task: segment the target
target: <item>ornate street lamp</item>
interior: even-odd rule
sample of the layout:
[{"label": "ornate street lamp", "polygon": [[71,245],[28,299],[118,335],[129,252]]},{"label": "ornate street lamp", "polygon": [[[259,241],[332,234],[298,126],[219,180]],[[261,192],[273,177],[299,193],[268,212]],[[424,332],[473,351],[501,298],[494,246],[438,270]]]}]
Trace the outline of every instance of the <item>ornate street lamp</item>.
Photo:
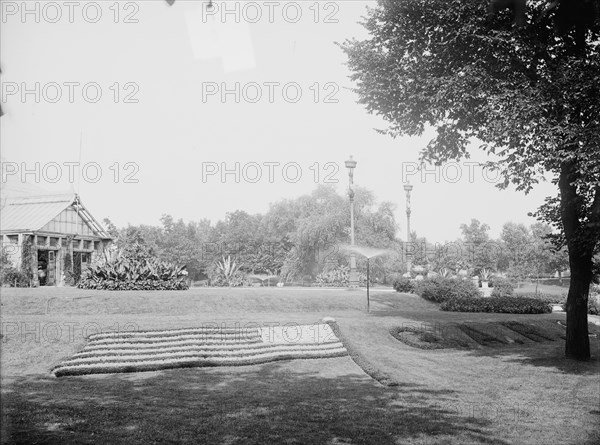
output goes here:
[{"label": "ornate street lamp", "polygon": [[[353,173],[357,163],[350,155],[350,158],[345,161],[345,165],[348,170],[349,178],[349,187],[348,194],[350,202],[350,210],[351,246],[354,247],[355,245],[354,213],[354,202],[353,179]],[[350,270],[349,283],[351,287],[357,287],[359,283],[356,267],[356,259],[354,251],[351,251],[350,262]]]},{"label": "ornate street lamp", "polygon": [[410,204],[410,196],[413,186],[408,182],[404,185],[404,189],[406,194],[406,205],[407,225],[406,240],[407,246],[406,244],[407,266],[407,273],[410,273],[412,267],[408,251],[409,246],[411,241],[410,220],[411,211]]}]

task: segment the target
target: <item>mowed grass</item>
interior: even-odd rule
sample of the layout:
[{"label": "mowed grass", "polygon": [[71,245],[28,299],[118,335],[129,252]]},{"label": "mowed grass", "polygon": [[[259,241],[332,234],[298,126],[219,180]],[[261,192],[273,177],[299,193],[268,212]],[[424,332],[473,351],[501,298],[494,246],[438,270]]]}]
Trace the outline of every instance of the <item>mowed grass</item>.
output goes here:
[{"label": "mowed grass", "polygon": [[567,278],[565,281],[566,287],[557,286],[553,285],[548,285],[541,282],[538,285],[534,282],[520,283],[518,287],[514,289],[515,294],[535,293],[535,292],[547,294],[551,295],[564,296],[568,295],[568,284],[569,280]]},{"label": "mowed grass", "polygon": [[[596,425],[600,418],[598,339],[591,338],[593,359],[583,364],[563,359],[563,341],[457,349],[425,350],[413,348],[395,339],[389,332],[393,327],[456,323],[490,323],[517,321],[524,323],[564,321],[564,314],[525,315],[447,313],[415,296],[375,289],[372,293],[371,314],[366,314],[366,294],[361,290],[252,288],[248,289],[194,289],[178,292],[112,292],[53,289],[2,289],[1,307],[2,443],[395,443],[420,444],[473,443],[592,444],[600,441]],[[350,357],[280,362],[254,366],[186,369],[131,374],[54,378],[49,372],[52,367],[85,346],[85,336],[101,331],[174,328],[213,325],[231,327],[307,324],[315,323],[325,316],[335,317],[345,342],[357,362],[380,382],[370,377]]]}]

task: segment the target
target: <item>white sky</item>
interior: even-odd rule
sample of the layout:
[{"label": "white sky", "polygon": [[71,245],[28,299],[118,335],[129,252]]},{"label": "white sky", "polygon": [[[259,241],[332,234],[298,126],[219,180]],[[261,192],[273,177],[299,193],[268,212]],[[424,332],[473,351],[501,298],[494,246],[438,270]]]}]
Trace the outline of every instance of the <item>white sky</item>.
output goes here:
[{"label": "white sky", "polygon": [[[162,0],[139,2],[76,2],[71,8],[63,2],[2,2],[1,32],[2,103],[5,114],[0,120],[3,180],[20,181],[23,167],[35,171],[35,162],[40,162],[39,175],[29,174],[25,179],[49,190],[74,188],[97,219],[108,217],[116,224],[158,224],[163,213],[188,221],[207,218],[215,222],[229,211],[265,212],[271,202],[308,193],[319,183],[338,181],[338,191],[344,191],[348,180],[343,162],[351,153],[356,161],[355,183],[373,190],[378,200],[396,202],[401,237],[406,236],[402,168],[412,168],[429,137],[392,139],[373,130],[387,126],[381,119],[367,114],[352,91],[345,56],[333,42],[366,35],[357,23],[369,2],[228,2],[230,15],[223,15],[223,5],[216,1],[212,16],[201,13],[201,2],[177,0],[171,8]],[[556,190],[551,184],[542,184],[528,196],[516,191],[498,191],[479,169],[472,167],[473,179],[469,178],[469,165],[460,165],[462,178],[456,182],[457,166],[446,166],[439,175],[413,176],[411,228],[432,241],[452,240],[460,236],[459,225],[475,217],[491,226],[495,237],[505,221],[534,223],[527,215]],[[238,162],[240,177],[202,174],[216,167],[233,170]],[[241,95],[220,95],[225,88],[235,90],[237,84]],[[23,89],[35,90],[37,81],[39,94],[22,95]],[[69,179],[69,167],[63,163],[79,163]],[[23,14],[23,6],[39,13]],[[14,175],[7,175],[15,165],[20,170]],[[263,176],[256,179],[257,164]],[[103,95],[93,103],[97,91]],[[293,102],[298,91],[302,98]],[[79,147],[82,134],[81,160]]]}]

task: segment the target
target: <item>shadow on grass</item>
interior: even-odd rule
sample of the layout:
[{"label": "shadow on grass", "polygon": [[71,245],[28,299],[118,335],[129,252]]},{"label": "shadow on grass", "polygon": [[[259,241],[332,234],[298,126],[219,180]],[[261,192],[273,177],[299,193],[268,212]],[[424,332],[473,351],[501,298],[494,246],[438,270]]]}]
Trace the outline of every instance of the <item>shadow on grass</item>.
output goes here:
[{"label": "shadow on grass", "polygon": [[376,293],[376,292],[371,295],[371,302],[374,303],[371,313],[383,316],[397,312],[412,311],[437,311],[439,306],[413,294],[401,293],[393,293],[389,292],[385,293]]},{"label": "shadow on grass", "polygon": [[504,362],[546,368],[550,368],[566,374],[581,375],[600,375],[600,342],[596,339],[590,338],[591,359],[587,361],[579,361],[571,359],[567,359],[564,354],[565,345],[564,340],[558,340],[537,345],[533,344],[520,346],[509,346],[497,348],[483,348],[475,350],[471,350],[469,353],[475,356],[504,357]]},{"label": "shadow on grass", "polygon": [[257,443],[375,443],[477,443],[502,444],[507,443],[489,436],[489,425],[499,419],[490,410],[477,413],[467,407],[457,405],[445,391],[439,393],[417,384],[387,388],[356,372],[327,374],[322,368],[345,366],[350,363],[348,357],[337,359],[337,364],[327,365],[325,360],[314,361],[319,371],[297,361],[239,368],[187,369],[157,372],[57,379],[48,377],[18,378],[11,382],[2,398],[2,441],[8,443]]},{"label": "shadow on grass", "polygon": [[[566,330],[564,326],[564,314],[516,315],[512,314],[472,313],[459,313],[438,311],[430,313],[414,312],[406,312],[401,315],[404,320],[415,320],[411,322],[401,321],[395,331],[412,330],[419,334],[435,334],[435,346],[439,345],[449,349],[462,349],[475,356],[502,357],[511,363],[556,369],[563,373],[578,375],[591,375],[600,373],[600,327],[589,323],[591,357],[589,361],[582,362],[565,358],[564,353]],[[434,349],[423,342],[419,345],[404,341],[409,345],[423,350]],[[389,317],[389,314],[372,314],[378,317]]]}]

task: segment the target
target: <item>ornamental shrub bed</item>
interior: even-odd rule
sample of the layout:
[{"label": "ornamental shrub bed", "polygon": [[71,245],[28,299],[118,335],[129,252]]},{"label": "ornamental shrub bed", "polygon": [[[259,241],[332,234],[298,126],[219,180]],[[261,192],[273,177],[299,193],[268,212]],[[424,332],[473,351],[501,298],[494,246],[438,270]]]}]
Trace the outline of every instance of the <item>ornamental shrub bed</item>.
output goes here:
[{"label": "ornamental shrub bed", "polygon": [[444,311],[467,312],[484,312],[499,313],[522,314],[539,314],[552,312],[550,305],[544,301],[530,298],[518,297],[491,297],[489,298],[451,298],[441,303],[440,309]]},{"label": "ornamental shrub bed", "polygon": [[134,259],[123,257],[100,265],[90,266],[83,274],[77,286],[83,289],[110,290],[185,290],[189,288],[189,283],[185,266],[178,266],[171,263],[152,258],[142,258]]},{"label": "ornamental shrub bed", "polygon": [[125,281],[105,280],[96,281],[88,279],[83,279],[78,283],[78,287],[84,289],[107,290],[187,290],[189,287],[189,282],[185,279],[155,280],[145,280],[137,281],[129,280]]},{"label": "ornamental shrub bed", "polygon": [[480,294],[477,288],[470,280],[437,277],[435,278],[427,279],[415,282],[415,293],[429,301],[437,303],[441,303],[447,300],[460,298],[465,299],[479,298]]},{"label": "ornamental shrub bed", "polygon": [[414,282],[407,278],[402,278],[397,280],[396,280],[393,285],[394,289],[398,292],[403,293],[414,293],[415,289],[415,285]]}]

